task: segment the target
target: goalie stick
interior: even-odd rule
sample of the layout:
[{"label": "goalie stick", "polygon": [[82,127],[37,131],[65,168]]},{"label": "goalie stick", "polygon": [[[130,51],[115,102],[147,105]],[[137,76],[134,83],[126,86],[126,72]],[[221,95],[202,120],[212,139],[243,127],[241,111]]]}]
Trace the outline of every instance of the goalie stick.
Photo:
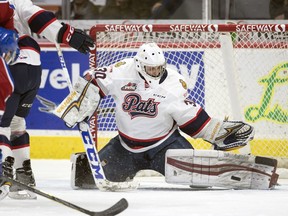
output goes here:
[{"label": "goalie stick", "polygon": [[[134,190],[138,188],[139,184],[140,183],[131,181],[127,182],[112,182],[107,180],[105,176],[103,168],[101,164],[98,152],[96,148],[95,142],[92,137],[91,132],[87,123],[88,122],[82,122],[78,123],[78,128],[81,135],[82,141],[84,145],[85,150],[93,176],[96,186],[102,191],[125,191]],[[72,84],[70,80],[69,75],[63,55],[62,51],[59,44],[56,44],[57,53],[59,58],[59,60],[66,78],[70,92],[73,90]],[[43,105],[47,105],[47,99],[43,100],[42,96],[42,102],[39,98],[41,97],[37,97]],[[49,104],[52,104],[51,109],[55,109],[53,102]],[[50,110],[50,112],[54,112],[52,111]],[[48,112],[46,108],[47,113]]]},{"label": "goalie stick", "polygon": [[120,199],[119,201],[112,206],[102,211],[97,212],[88,210],[69,202],[59,198],[46,193],[35,188],[22,183],[13,179],[11,179],[7,177],[1,176],[0,179],[11,182],[14,185],[16,185],[20,187],[25,190],[27,190],[34,193],[44,197],[48,199],[64,205],[68,207],[81,212],[88,215],[95,216],[113,216],[118,214],[125,210],[128,206],[128,201],[124,198]]},{"label": "goalie stick", "polygon": [[59,44],[57,43],[55,44],[57,51],[57,52],[59,59],[62,69],[62,70],[64,73],[64,75],[68,84],[69,92],[73,91],[73,88],[70,78],[66,64],[66,62],[65,62],[63,54]]}]

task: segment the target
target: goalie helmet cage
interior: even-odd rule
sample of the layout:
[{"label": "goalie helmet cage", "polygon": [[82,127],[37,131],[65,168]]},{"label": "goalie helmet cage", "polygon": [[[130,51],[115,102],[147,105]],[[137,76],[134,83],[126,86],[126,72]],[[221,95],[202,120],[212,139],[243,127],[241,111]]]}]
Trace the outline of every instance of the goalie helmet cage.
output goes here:
[{"label": "goalie helmet cage", "polygon": [[[136,53],[139,46],[147,42],[155,42],[163,49],[167,62],[167,66],[175,69],[187,79],[189,97],[206,109],[210,116],[222,119],[227,116],[232,120],[242,120],[255,126],[255,135],[254,140],[250,142],[250,150],[253,155],[267,156],[277,158],[279,167],[287,166],[288,150],[288,137],[287,133],[288,115],[287,93],[288,89],[288,46],[287,37],[288,25],[282,24],[177,24],[150,24],[146,25],[140,24],[101,24],[93,26],[90,30],[90,34],[97,44],[89,56],[89,68],[111,65],[125,58],[133,57]],[[97,142],[100,149],[118,132],[115,122],[115,105],[112,98],[108,96],[102,100],[97,112],[97,120],[92,121],[96,128],[92,130],[97,132]],[[210,149],[211,145],[201,140],[188,139],[196,149]]]}]

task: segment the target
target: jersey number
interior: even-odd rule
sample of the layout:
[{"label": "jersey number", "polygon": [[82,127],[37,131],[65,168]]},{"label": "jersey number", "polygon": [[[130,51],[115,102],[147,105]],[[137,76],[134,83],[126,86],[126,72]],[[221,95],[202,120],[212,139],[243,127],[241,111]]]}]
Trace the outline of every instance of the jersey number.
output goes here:
[{"label": "jersey number", "polygon": [[95,70],[95,78],[98,79],[96,78],[101,79],[105,79],[106,77],[107,68],[98,68],[96,69]]},{"label": "jersey number", "polygon": [[196,107],[196,103],[194,101],[187,99],[185,99],[184,102],[186,105],[191,105],[191,104],[195,107]]}]

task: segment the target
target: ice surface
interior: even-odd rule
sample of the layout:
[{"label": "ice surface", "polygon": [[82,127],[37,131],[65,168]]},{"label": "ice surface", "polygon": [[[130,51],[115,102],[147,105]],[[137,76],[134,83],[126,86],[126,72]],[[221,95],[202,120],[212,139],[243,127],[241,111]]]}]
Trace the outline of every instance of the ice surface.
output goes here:
[{"label": "ice surface", "polygon": [[[37,188],[45,192],[87,209],[95,211],[101,211],[109,207],[122,198],[126,198],[129,203],[129,207],[119,215],[124,216],[206,216],[288,216],[288,180],[280,180],[281,185],[272,190],[261,191],[253,190],[236,190],[214,189],[207,190],[193,189],[193,190],[186,186],[178,186],[165,183],[163,178],[159,177],[145,177],[138,178],[141,182],[139,190],[129,192],[102,192],[98,190],[73,190],[70,186],[70,173],[71,165],[69,160],[38,160],[34,159],[32,164],[37,184]],[[0,201],[0,216],[67,216],[86,215],[82,213],[40,196],[39,195],[37,200],[13,200],[9,198]]]}]

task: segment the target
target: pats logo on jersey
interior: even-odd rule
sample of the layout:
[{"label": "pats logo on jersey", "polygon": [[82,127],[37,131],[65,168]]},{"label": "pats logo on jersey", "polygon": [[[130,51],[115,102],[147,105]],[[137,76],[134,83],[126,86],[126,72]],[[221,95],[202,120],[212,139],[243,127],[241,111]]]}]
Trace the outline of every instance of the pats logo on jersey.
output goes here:
[{"label": "pats logo on jersey", "polygon": [[122,87],[121,88],[122,91],[135,91],[137,89],[137,85],[138,84],[134,83],[129,82],[129,83],[125,85]]},{"label": "pats logo on jersey", "polygon": [[122,104],[122,107],[123,111],[128,113],[131,117],[131,119],[138,117],[144,117],[153,118],[157,116],[158,112],[158,104],[159,106],[160,102],[155,102],[155,98],[150,98],[146,100],[142,100],[142,99],[141,95],[134,93],[130,93],[125,96],[124,101]]}]

